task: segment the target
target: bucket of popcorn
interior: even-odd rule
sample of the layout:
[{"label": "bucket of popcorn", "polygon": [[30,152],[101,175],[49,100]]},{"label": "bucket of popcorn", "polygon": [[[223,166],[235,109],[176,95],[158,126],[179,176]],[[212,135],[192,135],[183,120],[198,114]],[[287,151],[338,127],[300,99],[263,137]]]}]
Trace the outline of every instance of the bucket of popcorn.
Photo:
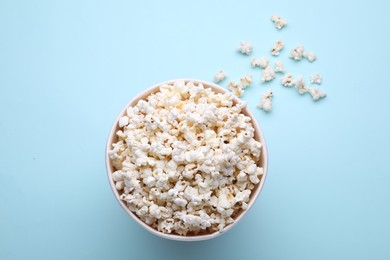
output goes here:
[{"label": "bucket of popcorn", "polygon": [[196,241],[214,238],[226,232],[238,223],[254,204],[263,186],[267,172],[267,150],[263,134],[256,120],[243,101],[218,85],[200,80],[186,79],[178,79],[157,84],[138,95],[127,104],[115,121],[108,138],[106,149],[106,162],[108,178],[113,192],[120,205],[134,221],[155,235],[168,239],[186,241]]}]

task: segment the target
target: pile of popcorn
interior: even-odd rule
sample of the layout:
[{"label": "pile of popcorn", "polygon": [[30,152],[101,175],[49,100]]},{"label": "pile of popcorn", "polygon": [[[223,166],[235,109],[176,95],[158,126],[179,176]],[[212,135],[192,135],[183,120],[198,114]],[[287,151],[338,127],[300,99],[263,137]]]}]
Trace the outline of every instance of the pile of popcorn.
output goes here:
[{"label": "pile of popcorn", "polygon": [[118,139],[109,152],[109,156],[116,170],[112,176],[121,199],[142,221],[161,232],[182,235],[197,234],[201,232],[215,232],[234,222],[235,215],[247,208],[251,193],[262,177],[264,168],[258,166],[262,144],[255,140],[251,118],[243,114],[244,102],[234,103],[232,93],[215,93],[209,88],[205,88],[201,83],[177,81],[172,84],[161,85],[159,91],[138,102],[135,106],[128,108],[126,114],[119,119],[120,130],[116,133]]},{"label": "pile of popcorn", "polygon": [[[265,57],[258,58],[254,57],[251,61],[251,65],[253,68],[258,67],[261,69],[261,82],[263,83],[271,81],[275,79],[276,73],[285,74],[285,75],[281,77],[281,84],[285,87],[295,87],[299,94],[309,93],[314,101],[326,96],[326,93],[317,87],[309,87],[305,82],[303,77],[301,76],[294,78],[292,74],[285,72],[284,64],[279,61],[275,61],[274,65],[271,65],[269,60]],[[317,58],[316,54],[310,51],[306,51],[303,45],[299,45],[291,50],[288,58],[299,61],[306,59],[310,62],[314,62]],[[241,78],[240,82],[232,81],[228,82],[228,89],[234,94],[239,97],[243,96],[245,88],[251,85],[252,81],[252,75],[248,74],[243,77],[251,80],[248,81]],[[272,109],[272,100],[273,94],[272,90],[267,90],[262,95],[260,102],[257,107],[267,112]],[[241,41],[238,50],[241,54],[248,56],[252,54],[253,46],[249,42]],[[277,15],[272,15],[271,20],[274,24],[276,29],[281,30],[287,25],[287,20]],[[272,56],[278,56],[285,46],[282,40],[277,40],[270,50]],[[224,80],[228,75],[224,70],[220,70],[214,77],[214,82],[218,83]],[[322,82],[322,77],[317,73],[310,76],[310,83],[320,85]]]}]

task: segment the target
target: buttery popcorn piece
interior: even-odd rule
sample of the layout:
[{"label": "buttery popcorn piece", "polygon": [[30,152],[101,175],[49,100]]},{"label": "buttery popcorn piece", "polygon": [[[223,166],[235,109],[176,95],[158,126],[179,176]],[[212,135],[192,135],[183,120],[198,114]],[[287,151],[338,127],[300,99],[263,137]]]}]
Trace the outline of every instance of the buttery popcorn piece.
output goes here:
[{"label": "buttery popcorn piece", "polygon": [[252,68],[257,67],[255,66],[260,67],[260,59],[254,57],[253,59],[252,57],[251,64]]},{"label": "buttery popcorn piece", "polygon": [[315,101],[326,96],[326,93],[321,90],[317,87],[313,87],[315,88],[311,88],[310,87],[309,92],[313,100],[315,100]]},{"label": "buttery popcorn piece", "polygon": [[299,78],[295,79],[294,83],[295,87],[301,95],[309,91],[309,88],[307,87],[303,77],[297,77]]},{"label": "buttery popcorn piece", "polygon": [[302,59],[304,56],[305,51],[303,45],[300,45],[296,47],[297,48],[292,49],[289,57],[297,61],[303,60]]},{"label": "buttery popcorn piece", "polygon": [[252,79],[252,75],[250,74],[248,74],[246,75],[241,78],[240,79],[240,84],[242,87],[244,89],[249,86],[250,86],[253,80]]},{"label": "buttery popcorn piece", "polygon": [[282,77],[281,80],[282,85],[286,87],[290,87],[294,86],[295,83],[293,77],[291,73],[288,73]]},{"label": "buttery popcorn piece", "polygon": [[263,70],[261,80],[263,82],[267,82],[273,80],[275,77],[275,73],[274,69],[270,66],[268,66]]},{"label": "buttery popcorn piece", "polygon": [[261,68],[261,69],[265,69],[269,64],[269,60],[266,58],[265,57],[257,58],[254,57],[251,62],[252,67],[256,67],[257,66]]},{"label": "buttery popcorn piece", "polygon": [[123,127],[129,124],[129,118],[126,116],[122,116],[119,120],[119,127]]},{"label": "buttery popcorn piece", "polygon": [[227,73],[225,71],[221,70],[218,72],[217,72],[214,78],[214,82],[217,83],[221,82],[223,80],[227,77]]},{"label": "buttery popcorn piece", "polygon": [[314,74],[310,76],[310,81],[312,84],[316,84],[320,85],[322,83],[322,79],[320,75],[318,74]]},{"label": "buttery popcorn piece", "polygon": [[264,110],[264,111],[269,112],[272,108],[272,100],[273,94],[272,90],[267,90],[269,91],[264,92],[262,96],[261,100],[257,107]]},{"label": "buttery popcorn piece", "polygon": [[241,97],[244,93],[244,89],[241,83],[238,83],[234,81],[230,81],[228,84],[228,88],[232,93],[238,97]]},{"label": "buttery popcorn piece", "polygon": [[303,55],[308,61],[312,62],[316,60],[317,58],[317,56],[312,52],[307,52],[309,53],[304,53],[304,55]]},{"label": "buttery popcorn piece", "polygon": [[252,53],[253,47],[250,43],[243,41],[241,41],[240,44],[239,50],[242,54],[249,55]]},{"label": "buttery popcorn piece", "polygon": [[275,62],[275,66],[274,70],[275,72],[284,73],[285,71],[283,63],[279,61],[277,61]]},{"label": "buttery popcorn piece", "polygon": [[278,56],[279,55],[281,50],[283,49],[284,45],[284,43],[280,40],[278,40],[273,46],[271,50],[271,54],[275,56]]},{"label": "buttery popcorn piece", "polygon": [[286,24],[287,26],[287,20],[286,20],[281,17],[277,15],[273,15],[271,16],[271,20],[275,25],[275,26],[278,30],[282,29]]}]

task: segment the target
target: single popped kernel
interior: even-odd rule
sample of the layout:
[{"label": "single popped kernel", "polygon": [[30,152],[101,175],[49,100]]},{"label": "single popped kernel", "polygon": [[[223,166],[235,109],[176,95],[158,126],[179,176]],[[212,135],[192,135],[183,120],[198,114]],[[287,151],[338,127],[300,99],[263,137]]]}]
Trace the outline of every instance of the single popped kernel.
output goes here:
[{"label": "single popped kernel", "polygon": [[312,52],[308,52],[310,53],[304,53],[304,55],[303,55],[308,61],[312,62],[316,60],[317,59],[316,55]]},{"label": "single popped kernel", "polygon": [[240,84],[242,87],[244,89],[249,86],[250,86],[253,80],[252,79],[252,75],[250,74],[248,74],[246,75],[241,78],[240,79]]},{"label": "single popped kernel", "polygon": [[239,50],[242,54],[249,55],[252,53],[253,47],[250,43],[243,41],[241,41],[240,44]]},{"label": "single popped kernel", "polygon": [[292,49],[289,57],[292,59],[297,60],[297,61],[302,60],[302,59],[304,56],[305,51],[303,46],[301,45],[297,46],[296,48]]},{"label": "single popped kernel", "polygon": [[273,80],[275,77],[275,73],[274,69],[270,66],[267,66],[262,73],[261,81],[263,82],[267,82]]},{"label": "single popped kernel", "polygon": [[269,64],[269,60],[266,58],[265,57],[257,58],[254,57],[251,62],[252,67],[256,67],[257,66],[261,68],[261,69],[265,69]]},{"label": "single popped kernel", "polygon": [[271,20],[275,25],[275,27],[279,30],[283,28],[283,27],[287,25],[287,20],[286,20],[281,17],[277,15],[273,15],[271,16]]},{"label": "single popped kernel", "polygon": [[119,123],[119,127],[124,127],[128,125],[129,123],[129,117],[125,116],[122,116],[119,120],[118,125]]},{"label": "single popped kernel", "polygon": [[259,68],[260,64],[260,59],[254,57],[253,59],[252,57],[251,64],[252,68],[256,67],[257,65]]},{"label": "single popped kernel", "polygon": [[285,71],[283,63],[279,61],[277,61],[276,60],[275,65],[274,71],[278,73],[284,73]]},{"label": "single popped kernel", "polygon": [[259,67],[263,69],[265,69],[269,64],[269,60],[267,58],[263,57],[262,56],[259,60]]},{"label": "single popped kernel", "polygon": [[315,88],[311,88],[310,87],[309,92],[313,100],[315,100],[315,101],[326,96],[326,93],[321,90],[317,87],[313,87]]},{"label": "single popped kernel", "polygon": [[295,87],[301,95],[309,91],[309,89],[306,85],[304,81],[304,78],[303,77],[299,77],[295,79],[294,83]]},{"label": "single popped kernel", "polygon": [[295,83],[293,77],[291,73],[288,73],[282,77],[281,80],[282,85],[286,87],[290,87],[294,86]]},{"label": "single popped kernel", "polygon": [[264,111],[269,112],[272,108],[272,100],[273,94],[272,90],[267,90],[269,91],[264,92],[260,101],[260,102],[257,107],[264,110]]},{"label": "single popped kernel", "polygon": [[278,40],[274,45],[271,50],[271,54],[275,56],[278,56],[279,55],[281,50],[283,49],[284,45],[282,41],[280,40]]},{"label": "single popped kernel", "polygon": [[244,94],[244,90],[240,84],[238,87],[231,90],[233,94],[237,96],[238,97],[242,97]]},{"label": "single popped kernel", "polygon": [[242,85],[240,84],[242,83],[238,83],[234,81],[230,81],[228,84],[228,88],[232,93],[238,97],[239,97],[243,96],[244,92],[244,89]]},{"label": "single popped kernel", "polygon": [[226,78],[227,77],[227,73],[225,71],[221,70],[218,72],[217,72],[214,78],[214,82],[216,83],[220,82]]},{"label": "single popped kernel", "polygon": [[228,86],[229,89],[236,88],[239,86],[239,85],[240,84],[235,81],[229,81]]},{"label": "single popped kernel", "polygon": [[316,84],[320,85],[322,82],[322,77],[318,74],[314,74],[310,76],[310,81],[312,84]]}]

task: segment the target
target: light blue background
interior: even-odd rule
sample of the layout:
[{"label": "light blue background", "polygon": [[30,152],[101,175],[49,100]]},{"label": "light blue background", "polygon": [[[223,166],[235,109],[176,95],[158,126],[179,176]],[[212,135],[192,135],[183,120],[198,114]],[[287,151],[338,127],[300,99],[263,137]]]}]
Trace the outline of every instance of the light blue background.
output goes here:
[{"label": "light blue background", "polygon": [[[206,1],[187,2],[181,1],[38,1],[0,0],[0,259],[299,259],[390,259],[390,143],[389,28],[390,1],[381,1],[222,1],[210,3]],[[224,235],[210,241],[187,243],[164,240],[146,232],[128,217],[115,200],[107,181],[104,162],[104,147],[111,124],[124,105],[139,92],[155,83],[170,79],[185,77],[211,80],[218,69],[226,69],[231,80],[248,73],[253,73],[254,83],[243,96],[262,126],[269,148],[269,174],[259,200],[241,223]],[[323,88],[329,96],[315,104],[308,96],[300,96],[295,90],[283,88],[278,79],[267,85],[259,84],[260,72],[250,67],[250,58],[238,54],[235,50],[242,39],[254,44],[254,56],[269,55],[269,49],[278,38],[287,44],[280,57],[289,72],[307,76],[318,71],[324,78]],[[318,55],[318,60],[311,64],[306,61],[297,63],[287,58],[289,50],[301,43]],[[268,114],[255,108],[262,92],[271,87],[275,93],[273,110]],[[274,12],[289,20],[288,27],[281,31],[275,30],[269,19]]]}]

